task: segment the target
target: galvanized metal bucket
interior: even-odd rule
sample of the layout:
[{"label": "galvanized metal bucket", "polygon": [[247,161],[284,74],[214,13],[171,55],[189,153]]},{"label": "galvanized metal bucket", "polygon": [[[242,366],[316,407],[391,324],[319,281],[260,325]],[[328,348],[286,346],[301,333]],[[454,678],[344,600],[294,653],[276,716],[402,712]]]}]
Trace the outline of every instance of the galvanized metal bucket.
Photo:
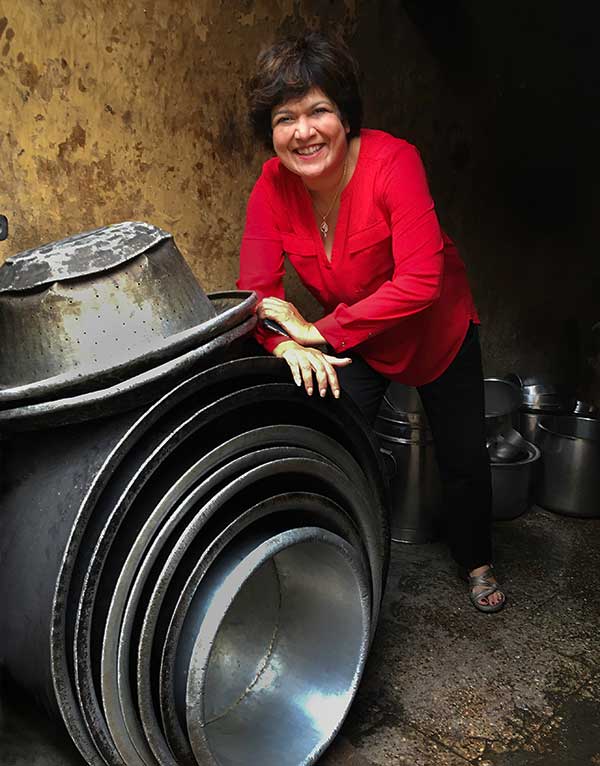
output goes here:
[{"label": "galvanized metal bucket", "polygon": [[431,541],[437,537],[442,513],[441,485],[432,437],[417,389],[397,383],[393,383],[389,386],[375,424],[375,430],[382,446],[392,462],[390,489],[391,499],[391,533],[393,542],[420,543]]}]

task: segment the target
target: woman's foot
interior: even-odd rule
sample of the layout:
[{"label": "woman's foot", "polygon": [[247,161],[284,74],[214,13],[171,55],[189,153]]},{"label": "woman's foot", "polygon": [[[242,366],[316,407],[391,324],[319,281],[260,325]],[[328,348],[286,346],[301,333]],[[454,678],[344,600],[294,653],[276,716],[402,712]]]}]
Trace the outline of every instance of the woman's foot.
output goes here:
[{"label": "woman's foot", "polygon": [[470,591],[469,596],[474,606],[479,610],[483,612],[496,612],[503,608],[506,599],[493,573],[491,565],[484,565],[474,569],[469,572],[469,587]]}]

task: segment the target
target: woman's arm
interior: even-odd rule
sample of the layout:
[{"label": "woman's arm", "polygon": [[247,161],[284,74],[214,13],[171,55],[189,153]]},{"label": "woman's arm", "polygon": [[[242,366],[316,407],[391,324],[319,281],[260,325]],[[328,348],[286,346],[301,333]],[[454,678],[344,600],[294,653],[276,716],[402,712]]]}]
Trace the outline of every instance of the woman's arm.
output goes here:
[{"label": "woman's arm", "polygon": [[[284,299],[283,277],[285,272],[282,239],[276,225],[274,212],[271,205],[265,182],[262,175],[253,188],[247,205],[246,220],[240,251],[240,268],[239,277],[236,283],[239,290],[255,290],[260,302],[266,295]],[[257,340],[270,354],[284,340],[281,335],[266,329],[259,322],[255,334]]]},{"label": "woman's arm", "polygon": [[[282,242],[275,223],[275,217],[265,188],[259,178],[248,202],[246,222],[240,253],[240,275],[237,283],[238,289],[255,290],[260,300],[257,314],[263,319],[269,312],[264,307],[265,301],[276,306],[275,314],[278,308],[285,307],[286,314],[292,314],[305,330],[313,325],[307,322],[293,306],[284,300],[283,278],[284,274],[284,260]],[[350,364],[352,360],[331,357],[314,348],[304,348],[304,345],[315,345],[324,340],[319,334],[312,344],[286,339],[279,334],[269,331],[259,323],[256,333],[256,338],[268,352],[285,359],[298,386],[303,385],[310,396],[313,392],[313,372],[319,394],[324,397],[329,386],[337,399],[340,393],[335,367]],[[282,326],[286,324],[286,317],[280,317]]]},{"label": "woman's arm", "polygon": [[440,293],[444,259],[442,234],[429,190],[424,169],[417,150],[406,143],[397,153],[375,192],[386,214],[391,227],[394,270],[392,277],[370,295],[351,305],[340,303],[334,311],[315,323],[316,328],[336,351],[346,350],[398,324],[404,318],[425,310],[436,301]]}]

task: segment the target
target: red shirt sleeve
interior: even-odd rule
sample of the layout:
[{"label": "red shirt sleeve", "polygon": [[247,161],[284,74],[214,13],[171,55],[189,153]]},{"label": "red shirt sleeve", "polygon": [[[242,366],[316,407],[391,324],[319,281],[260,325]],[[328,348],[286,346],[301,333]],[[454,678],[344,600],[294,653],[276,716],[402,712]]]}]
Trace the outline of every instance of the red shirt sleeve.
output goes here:
[{"label": "red shirt sleeve", "polygon": [[425,171],[417,150],[406,143],[389,164],[387,171],[383,171],[376,195],[390,222],[392,232],[393,276],[370,295],[351,305],[340,303],[332,312],[316,322],[316,326],[334,350],[342,352],[398,324],[404,318],[427,309],[440,295],[443,266],[443,238],[428,186]]},{"label": "red shirt sleeve", "polygon": [[[246,222],[240,250],[240,274],[236,283],[239,290],[253,290],[257,292],[259,301],[268,295],[284,299],[283,278],[285,271],[281,234],[277,228],[273,209],[269,199],[268,186],[263,173],[256,183],[249,198],[246,214]],[[255,339],[270,353],[285,339],[280,335],[264,329],[259,323],[256,327]]]}]

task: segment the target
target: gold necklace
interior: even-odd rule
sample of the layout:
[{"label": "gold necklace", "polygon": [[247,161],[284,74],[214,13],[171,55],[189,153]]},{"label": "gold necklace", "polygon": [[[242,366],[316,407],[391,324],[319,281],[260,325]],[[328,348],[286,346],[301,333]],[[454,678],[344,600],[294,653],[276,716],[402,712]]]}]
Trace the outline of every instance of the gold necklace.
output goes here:
[{"label": "gold necklace", "polygon": [[345,155],[342,176],[333,199],[326,213],[324,214],[320,211],[314,199],[313,202],[314,207],[317,213],[322,219],[321,223],[318,227],[321,233],[324,242],[325,242],[329,231],[329,226],[327,222],[327,219],[334,207],[342,190],[344,181],[345,180],[348,152],[348,150]]}]

